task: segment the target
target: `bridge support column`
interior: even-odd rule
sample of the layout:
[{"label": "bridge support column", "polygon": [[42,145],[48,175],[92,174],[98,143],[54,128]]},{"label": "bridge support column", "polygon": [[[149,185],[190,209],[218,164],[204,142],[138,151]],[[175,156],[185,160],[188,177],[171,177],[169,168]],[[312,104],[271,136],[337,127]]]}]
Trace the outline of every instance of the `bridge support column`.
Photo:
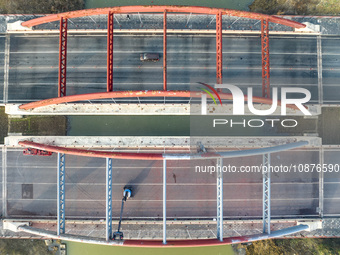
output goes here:
[{"label": "bridge support column", "polygon": [[58,172],[57,176],[58,180],[57,181],[57,194],[58,192],[57,201],[57,233],[58,235],[66,233],[65,232],[65,154],[59,153],[58,154]]},{"label": "bridge support column", "polygon": [[262,19],[261,22],[261,43],[262,63],[262,96],[266,98],[270,98],[270,71],[269,50],[269,20],[267,19]]},{"label": "bridge support column", "polygon": [[60,25],[59,46],[59,64],[58,85],[58,97],[61,97],[66,96],[66,70],[67,62],[66,64],[67,48],[67,19],[61,16],[60,21]]},{"label": "bridge support column", "polygon": [[[216,15],[216,83],[218,84],[222,84],[222,68],[223,70],[222,53],[222,14],[223,13],[219,12]],[[223,89],[218,89],[219,92],[223,91],[221,90]]]},{"label": "bridge support column", "polygon": [[108,15],[107,32],[107,92],[109,92],[113,90],[113,38],[114,18],[114,14],[111,12],[110,11]]},{"label": "bridge support column", "polygon": [[165,9],[163,16],[163,90],[166,91],[167,89],[167,13]]},{"label": "bridge support column", "polygon": [[110,158],[106,158],[106,240],[108,241],[112,239],[112,159]]},{"label": "bridge support column", "polygon": [[217,166],[219,166],[221,170],[222,171],[217,171],[217,237],[222,243],[223,239],[223,173],[222,169],[223,165],[223,160],[224,159],[220,158],[218,159],[217,160]]},{"label": "bridge support column", "polygon": [[168,243],[166,241],[166,159],[164,159],[163,162],[163,244],[164,244]]},{"label": "bridge support column", "polygon": [[263,167],[264,167],[268,168],[266,170],[268,171],[263,171],[263,221],[263,233],[271,234],[270,233],[270,223],[271,213],[270,206],[271,194],[270,184],[271,186],[270,175],[270,155],[269,153],[263,155]]}]

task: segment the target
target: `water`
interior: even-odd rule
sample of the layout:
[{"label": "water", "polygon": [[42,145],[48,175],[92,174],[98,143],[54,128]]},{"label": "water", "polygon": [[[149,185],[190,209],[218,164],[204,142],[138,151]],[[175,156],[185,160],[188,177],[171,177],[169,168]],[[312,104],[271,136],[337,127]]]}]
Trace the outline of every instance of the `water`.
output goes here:
[{"label": "water", "polygon": [[160,254],[165,255],[207,255],[205,254],[214,255],[230,255],[234,254],[231,245],[215,246],[210,247],[188,248],[136,248],[120,247],[116,247],[101,245],[97,245],[87,244],[72,242],[63,242],[67,244],[67,255],[104,255],[109,254],[140,255],[156,255]]},{"label": "water", "polygon": [[238,0],[240,1],[232,0],[216,0],[212,1],[200,0],[146,0],[85,0],[85,8],[93,8],[110,7],[114,6],[135,5],[181,5],[202,6],[215,7],[233,9],[240,10],[249,11],[248,6],[254,1],[250,0]]},{"label": "water", "polygon": [[[241,123],[244,119],[248,123],[249,119],[254,119],[252,116],[151,116],[137,116],[133,115],[125,116],[68,116],[68,136],[191,136],[268,136],[277,136],[288,135],[278,129],[278,123],[273,127],[264,120],[269,117],[257,116],[255,119],[260,119],[266,124],[262,127],[256,128],[251,128],[247,125],[244,127],[240,124],[232,126],[228,125],[219,125],[215,128],[212,127],[213,119],[227,119],[230,123],[230,118],[235,122]],[[302,132],[291,129],[297,134]],[[258,125],[257,122],[251,124]]]}]

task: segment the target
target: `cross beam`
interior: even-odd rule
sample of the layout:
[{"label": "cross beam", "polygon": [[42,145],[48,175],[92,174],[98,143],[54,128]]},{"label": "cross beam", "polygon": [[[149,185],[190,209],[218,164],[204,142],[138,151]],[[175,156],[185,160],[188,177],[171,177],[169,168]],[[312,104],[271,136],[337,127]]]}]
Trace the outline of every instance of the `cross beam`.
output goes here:
[{"label": "cross beam", "polygon": [[112,239],[112,159],[110,158],[106,158],[106,240],[108,241]]},{"label": "cross beam", "polygon": [[224,159],[220,158],[218,159],[217,160],[217,166],[219,166],[221,170],[222,171],[217,171],[217,237],[222,243],[223,239],[223,174],[222,170],[223,164],[223,160]]},{"label": "cross beam", "polygon": [[163,162],[163,244],[165,244],[167,243],[166,238],[166,159],[164,159]]},{"label": "cross beam", "polygon": [[58,167],[57,172],[58,170],[57,177],[57,228],[57,233],[58,235],[66,233],[65,232],[65,154],[59,153],[58,154]]},{"label": "cross beam", "polygon": [[108,16],[107,31],[107,92],[109,92],[113,90],[113,36],[114,20],[114,16],[113,12],[109,12]]},{"label": "cross beam", "polygon": [[270,98],[270,72],[269,51],[269,20],[267,19],[262,19],[261,22],[261,43],[262,63],[262,96],[266,98]]},{"label": "cross beam", "polygon": [[[218,84],[222,84],[222,41],[222,13],[220,12],[219,11],[216,15],[216,83]],[[221,91],[221,89],[217,90],[220,91]]]},{"label": "cross beam", "polygon": [[166,10],[164,10],[163,19],[163,90],[166,91],[167,89],[167,14]]},{"label": "cross beam", "polygon": [[267,233],[270,234],[270,223],[271,213],[270,204],[271,194],[270,184],[271,186],[270,177],[270,155],[269,153],[267,154],[263,154],[263,166],[267,168],[265,172],[263,169],[263,233]]},{"label": "cross beam", "polygon": [[59,46],[59,63],[58,84],[58,97],[61,97],[66,96],[66,66],[67,46],[67,18],[61,17],[60,20],[60,25]]}]

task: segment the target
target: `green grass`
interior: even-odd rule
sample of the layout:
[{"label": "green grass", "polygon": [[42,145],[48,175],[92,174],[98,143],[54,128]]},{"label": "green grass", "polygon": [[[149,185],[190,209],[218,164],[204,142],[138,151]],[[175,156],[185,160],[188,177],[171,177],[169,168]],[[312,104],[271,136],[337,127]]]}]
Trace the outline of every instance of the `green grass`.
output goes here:
[{"label": "green grass", "polygon": [[340,7],[339,0],[278,0],[255,0],[249,7],[251,11],[256,12],[268,14],[293,15],[340,15]]},{"label": "green grass", "polygon": [[8,117],[6,113],[5,115],[5,107],[0,107],[0,144],[3,144],[4,142],[4,137],[6,137],[8,132]]}]

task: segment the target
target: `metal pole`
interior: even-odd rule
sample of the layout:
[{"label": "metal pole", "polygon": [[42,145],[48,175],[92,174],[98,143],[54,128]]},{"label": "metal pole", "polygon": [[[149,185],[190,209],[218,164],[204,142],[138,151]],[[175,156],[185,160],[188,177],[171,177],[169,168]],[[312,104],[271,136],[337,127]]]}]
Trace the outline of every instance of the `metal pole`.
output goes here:
[{"label": "metal pole", "polygon": [[271,193],[270,188],[270,153],[263,155],[263,166],[267,168],[265,172],[263,169],[263,233],[271,234],[270,233],[270,221],[271,215],[270,206],[270,202],[271,196],[270,198]]},{"label": "metal pole", "polygon": [[317,38],[317,59],[318,77],[318,99],[320,105],[323,104],[323,87],[322,64],[322,44],[321,35],[318,35]]},{"label": "metal pole", "polygon": [[3,147],[2,148],[2,217],[4,218],[8,216],[7,213],[7,147],[5,146]]},{"label": "metal pole", "polygon": [[167,14],[166,10],[164,10],[163,23],[163,90],[166,91],[167,89]]},{"label": "metal pole", "polygon": [[107,32],[107,91],[109,92],[113,90],[113,38],[114,18],[114,14],[111,12],[110,11],[108,15]]},{"label": "metal pole", "polygon": [[223,160],[224,159],[220,158],[218,159],[217,160],[217,206],[217,237],[222,243],[223,239],[223,173],[222,169],[223,165]]},{"label": "metal pole", "polygon": [[58,160],[57,189],[57,233],[58,235],[66,233],[65,232],[65,154],[59,153],[58,154]]},{"label": "metal pole", "polygon": [[61,17],[60,20],[60,25],[59,46],[59,64],[58,85],[58,97],[61,97],[66,96],[66,68],[67,64],[66,60],[67,52],[67,18]]},{"label": "metal pole", "polygon": [[164,159],[163,162],[163,244],[164,244],[168,243],[166,241],[166,159]]},{"label": "metal pole", "polygon": [[[323,168],[319,173],[319,207],[318,209],[319,217],[323,218],[324,210],[324,175]],[[324,163],[324,149],[321,147],[319,150],[319,163],[322,167]]]},{"label": "metal pole", "polygon": [[108,241],[112,239],[112,159],[110,158],[106,158],[106,240]]}]

